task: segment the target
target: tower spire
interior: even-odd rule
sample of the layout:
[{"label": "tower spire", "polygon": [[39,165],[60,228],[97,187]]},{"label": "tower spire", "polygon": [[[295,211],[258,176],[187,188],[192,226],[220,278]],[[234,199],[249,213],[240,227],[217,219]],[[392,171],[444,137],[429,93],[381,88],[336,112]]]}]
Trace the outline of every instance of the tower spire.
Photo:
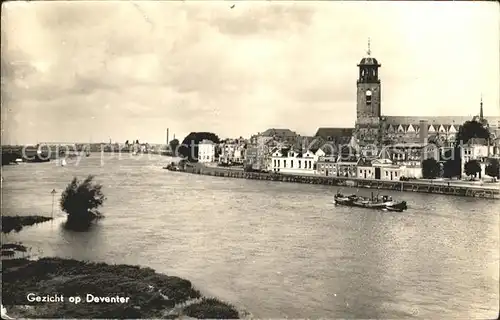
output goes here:
[{"label": "tower spire", "polygon": [[483,120],[483,100],[482,93],[481,93],[480,108],[480,120]]},{"label": "tower spire", "polygon": [[370,38],[368,38],[368,45],[367,54],[369,57],[371,53],[370,42]]}]

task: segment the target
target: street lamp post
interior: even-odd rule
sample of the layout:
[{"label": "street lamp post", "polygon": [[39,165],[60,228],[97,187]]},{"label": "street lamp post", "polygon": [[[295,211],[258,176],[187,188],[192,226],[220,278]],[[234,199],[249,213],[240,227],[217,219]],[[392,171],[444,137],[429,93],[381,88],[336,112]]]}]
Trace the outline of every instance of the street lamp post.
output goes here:
[{"label": "street lamp post", "polygon": [[55,198],[55,196],[56,192],[54,188],[51,192],[52,196],[52,213],[51,215],[53,221],[54,210]]}]

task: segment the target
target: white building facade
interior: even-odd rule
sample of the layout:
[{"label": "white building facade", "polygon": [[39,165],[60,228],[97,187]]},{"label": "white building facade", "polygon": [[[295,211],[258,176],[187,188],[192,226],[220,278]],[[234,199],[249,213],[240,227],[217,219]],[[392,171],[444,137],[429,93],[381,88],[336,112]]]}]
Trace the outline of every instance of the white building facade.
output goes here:
[{"label": "white building facade", "polygon": [[304,153],[290,149],[288,150],[278,150],[273,153],[271,157],[271,171],[276,172],[282,173],[299,174],[316,174],[316,165],[318,158],[324,156],[324,152],[320,149],[315,153],[311,151],[308,151]]},{"label": "white building facade", "polygon": [[358,166],[357,168],[358,172],[357,173],[357,177],[363,179],[375,179],[375,171],[373,167],[369,166]]},{"label": "white building facade", "polygon": [[399,181],[401,177],[405,175],[405,166],[393,164],[391,160],[387,159],[378,159],[371,162],[374,169],[374,178],[376,179],[394,181]]},{"label": "white building facade", "polygon": [[235,163],[242,164],[245,156],[245,151],[244,144],[237,141],[233,142],[223,143],[220,145],[221,151],[219,158],[219,162],[224,163]]},{"label": "white building facade", "polygon": [[209,140],[204,140],[199,143],[198,148],[198,161],[202,163],[206,163],[215,162],[215,143]]}]

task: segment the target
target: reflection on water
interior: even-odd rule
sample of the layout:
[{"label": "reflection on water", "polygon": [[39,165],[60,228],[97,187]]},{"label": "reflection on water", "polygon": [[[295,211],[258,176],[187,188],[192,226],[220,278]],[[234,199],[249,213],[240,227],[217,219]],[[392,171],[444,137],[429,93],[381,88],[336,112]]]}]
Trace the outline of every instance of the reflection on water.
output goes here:
[{"label": "reflection on water", "polygon": [[[93,155],[75,166],[70,163],[63,168],[50,163],[3,167],[3,214],[34,214],[51,215],[52,199],[50,192],[54,187],[59,194],[74,175],[84,178],[88,174],[95,174],[108,199],[102,211],[107,217],[87,233],[76,233],[62,229],[63,216],[51,222],[24,229],[21,233],[6,236],[11,240],[21,241],[40,250],[43,254],[120,263],[147,265],[163,272],[188,278],[203,291],[246,308],[258,317],[391,318],[417,317],[422,318],[491,318],[497,316],[499,293],[499,217],[494,208],[499,202],[425,194],[386,192],[396,198],[404,197],[410,208],[403,214],[332,206],[331,200],[336,189],[325,186],[218,178],[169,172],[160,168],[171,160],[155,156],[117,159],[105,158],[102,165],[98,155]],[[367,195],[371,190],[359,190]]]}]

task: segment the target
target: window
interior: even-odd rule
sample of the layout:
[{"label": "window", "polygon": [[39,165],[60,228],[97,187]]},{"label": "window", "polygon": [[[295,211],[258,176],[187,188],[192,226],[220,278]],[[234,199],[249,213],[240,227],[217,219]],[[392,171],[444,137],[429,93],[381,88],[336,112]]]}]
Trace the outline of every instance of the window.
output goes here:
[{"label": "window", "polygon": [[286,168],[287,164],[286,160],[283,160],[283,167]]},{"label": "window", "polygon": [[298,167],[300,170],[301,166],[301,160],[298,160]]},{"label": "window", "polygon": [[278,166],[277,165],[277,162],[275,158],[274,160],[273,164],[274,162],[274,167]]},{"label": "window", "polygon": [[277,160],[278,167],[280,167],[280,160]]},{"label": "window", "polygon": [[396,172],[398,171],[394,172],[394,176],[397,177],[398,176],[398,172]]},{"label": "window", "polygon": [[293,168],[294,167],[293,162],[293,160],[290,160],[291,164],[290,162],[290,167]]},{"label": "window", "polygon": [[388,177],[389,174],[387,170],[385,173],[386,173],[386,177]]}]

